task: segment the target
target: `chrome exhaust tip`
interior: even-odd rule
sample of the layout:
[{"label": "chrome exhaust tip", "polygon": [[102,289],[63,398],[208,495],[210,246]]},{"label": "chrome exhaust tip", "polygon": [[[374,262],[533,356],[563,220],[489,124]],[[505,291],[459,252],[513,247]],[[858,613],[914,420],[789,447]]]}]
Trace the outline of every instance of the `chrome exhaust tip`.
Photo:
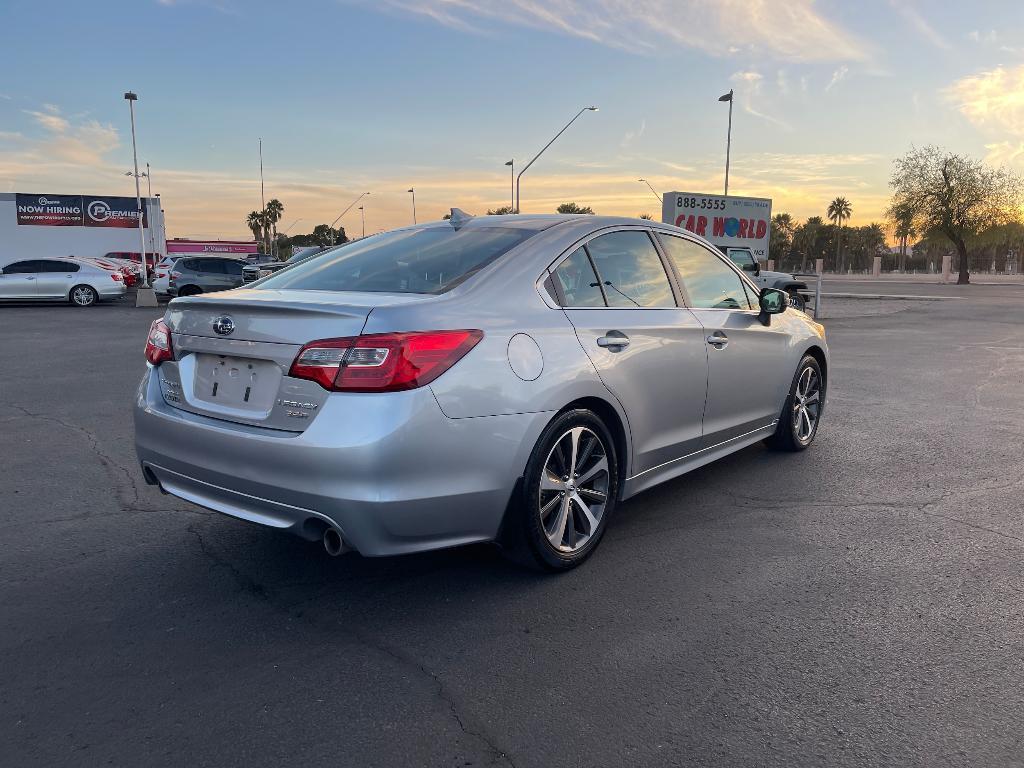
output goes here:
[{"label": "chrome exhaust tip", "polygon": [[329,556],[335,557],[347,552],[349,548],[340,534],[334,527],[329,527],[324,530],[323,539],[324,547]]}]

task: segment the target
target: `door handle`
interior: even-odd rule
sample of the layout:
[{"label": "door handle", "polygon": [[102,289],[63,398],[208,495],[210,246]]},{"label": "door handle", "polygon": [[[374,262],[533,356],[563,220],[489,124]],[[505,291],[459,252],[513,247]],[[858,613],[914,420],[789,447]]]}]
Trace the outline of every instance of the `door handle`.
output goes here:
[{"label": "door handle", "polygon": [[720,331],[706,337],[706,342],[718,349],[724,349],[728,344],[728,337]]},{"label": "door handle", "polygon": [[614,352],[626,347],[629,343],[629,338],[623,333],[619,331],[611,330],[604,336],[598,337],[597,342],[598,346],[609,349]]}]

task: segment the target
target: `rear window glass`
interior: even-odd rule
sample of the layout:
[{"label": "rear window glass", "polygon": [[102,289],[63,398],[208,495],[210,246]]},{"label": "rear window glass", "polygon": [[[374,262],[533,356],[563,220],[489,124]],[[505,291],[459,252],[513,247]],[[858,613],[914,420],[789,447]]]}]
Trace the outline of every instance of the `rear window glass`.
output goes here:
[{"label": "rear window glass", "polygon": [[536,230],[498,227],[453,229],[447,226],[386,233],[348,244],[264,279],[258,284],[260,288],[339,291],[405,293],[441,293],[450,289],[528,238],[536,234]]}]

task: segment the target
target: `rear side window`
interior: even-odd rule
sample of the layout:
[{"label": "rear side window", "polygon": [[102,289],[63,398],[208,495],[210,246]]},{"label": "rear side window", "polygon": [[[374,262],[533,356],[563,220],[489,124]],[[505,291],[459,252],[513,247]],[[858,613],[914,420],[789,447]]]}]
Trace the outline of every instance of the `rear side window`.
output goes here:
[{"label": "rear side window", "polygon": [[209,274],[225,274],[225,266],[223,260],[217,259],[201,259],[199,265],[199,271]]},{"label": "rear side window", "polygon": [[644,231],[617,231],[587,241],[586,248],[597,270],[609,307],[675,307],[676,303],[664,267],[651,239]]},{"label": "rear side window", "polygon": [[457,230],[449,226],[391,232],[374,236],[346,245],[281,271],[263,280],[258,287],[277,289],[437,294],[449,290],[535,234],[537,230],[507,227],[464,227]]},{"label": "rear side window", "polygon": [[561,263],[555,271],[555,278],[562,297],[562,307],[602,307],[606,306],[600,284],[585,250],[581,247]]},{"label": "rear side window", "polygon": [[180,269],[192,271],[198,271],[197,260],[193,259],[181,259],[174,265],[180,268]]},{"label": "rear side window", "polygon": [[39,262],[42,266],[41,272],[58,273],[68,273],[79,272],[80,266],[76,263],[47,260]]},{"label": "rear side window", "polygon": [[663,244],[684,285],[692,308],[727,309],[747,309],[751,307],[741,278],[723,260],[707,249],[687,239],[668,235],[662,235]]}]

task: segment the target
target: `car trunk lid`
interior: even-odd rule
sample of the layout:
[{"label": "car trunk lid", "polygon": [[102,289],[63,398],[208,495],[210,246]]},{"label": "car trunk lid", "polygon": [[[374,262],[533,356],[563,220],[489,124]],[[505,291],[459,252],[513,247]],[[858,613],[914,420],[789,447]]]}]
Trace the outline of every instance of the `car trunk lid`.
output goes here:
[{"label": "car trunk lid", "polygon": [[165,320],[171,332],[175,360],[163,363],[158,369],[164,400],[172,407],[223,420],[281,430],[302,431],[315,419],[330,394],[315,382],[288,377],[290,367],[303,344],[319,339],[360,335],[370,311],[376,306],[411,302],[430,298],[422,295],[376,294],[309,291],[264,291],[252,289],[176,299],[169,305]]}]

